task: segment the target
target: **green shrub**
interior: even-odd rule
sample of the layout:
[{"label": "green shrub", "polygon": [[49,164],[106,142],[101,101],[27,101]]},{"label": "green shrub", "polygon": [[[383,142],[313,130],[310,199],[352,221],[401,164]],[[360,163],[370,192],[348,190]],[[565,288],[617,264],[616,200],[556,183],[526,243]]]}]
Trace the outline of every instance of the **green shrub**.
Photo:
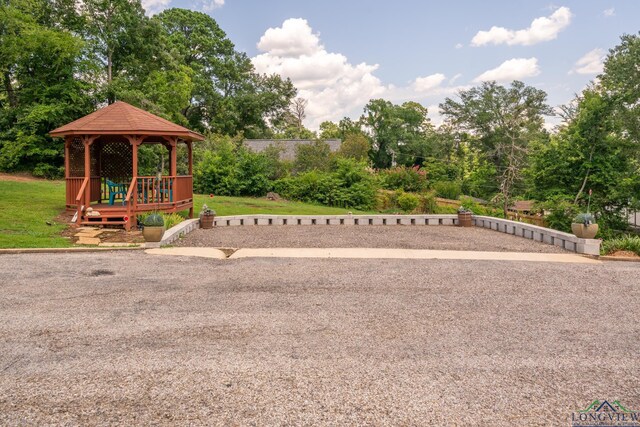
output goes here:
[{"label": "green shrub", "polygon": [[413,194],[409,193],[403,193],[397,197],[397,202],[399,206],[404,212],[409,213],[413,211],[417,208],[420,203],[419,198]]},{"label": "green shrub", "polygon": [[270,191],[272,183],[268,176],[271,169],[270,158],[260,153],[253,153],[241,147],[234,150],[227,147],[219,150],[204,153],[200,162],[194,170],[194,184],[196,192],[230,196],[261,196]]},{"label": "green shrub", "polygon": [[55,166],[50,164],[40,163],[33,169],[32,174],[37,177],[49,179],[58,179],[64,177],[64,166],[60,167]]},{"label": "green shrub", "polygon": [[489,216],[493,217],[504,218],[504,214],[503,210],[495,207],[481,205],[472,198],[463,196],[464,197],[460,197],[461,207],[466,210],[471,212],[476,215],[485,216]]},{"label": "green shrub", "polygon": [[376,188],[372,176],[365,170],[366,164],[349,159],[337,158],[336,163],[336,168],[334,172],[323,172],[315,170],[278,180],[274,184],[274,191],[289,200],[296,200],[345,208],[370,209],[374,206],[376,197]]},{"label": "green shrub", "polygon": [[548,213],[545,217],[545,221],[548,227],[557,230],[567,232],[571,232],[571,224],[578,213],[579,207],[575,205],[565,196],[560,195],[552,197],[546,201],[539,204],[539,207]]},{"label": "green shrub", "polygon": [[383,188],[391,190],[401,190],[407,192],[421,192],[427,189],[428,183],[425,171],[416,166],[412,167],[400,166],[392,169],[381,170],[379,174],[381,180],[381,184]]},{"label": "green shrub", "polygon": [[601,252],[603,255],[610,254],[617,251],[629,251],[633,252],[638,255],[640,255],[640,236],[632,235],[628,235],[620,237],[611,239],[604,240],[601,247]]},{"label": "green shrub", "polygon": [[433,187],[438,197],[454,200],[458,199],[462,192],[461,186],[460,182],[456,181],[440,181],[434,183]]},{"label": "green shrub", "polygon": [[185,220],[185,218],[177,213],[173,213],[167,214],[166,213],[162,215],[162,216],[164,220],[164,224],[167,230],[180,223]]},{"label": "green shrub", "polygon": [[436,201],[436,197],[434,192],[427,192],[420,195],[419,210],[421,213],[428,214],[433,214],[437,212],[438,206]]},{"label": "green shrub", "polygon": [[158,213],[152,213],[148,215],[147,215],[143,222],[144,226],[150,227],[157,226],[163,226],[165,223],[162,215]]},{"label": "green shrub", "polygon": [[595,218],[592,213],[580,213],[574,217],[573,221],[574,223],[578,223],[586,225],[594,224],[596,223]]},{"label": "green shrub", "polygon": [[[421,194],[407,193],[401,190],[393,191],[378,189],[375,200],[375,209],[381,212],[396,211],[399,209],[408,212],[416,210],[420,213],[429,214],[436,213],[438,208],[435,197],[435,193],[431,192],[426,192]],[[412,207],[413,199],[417,200],[417,205]]]}]

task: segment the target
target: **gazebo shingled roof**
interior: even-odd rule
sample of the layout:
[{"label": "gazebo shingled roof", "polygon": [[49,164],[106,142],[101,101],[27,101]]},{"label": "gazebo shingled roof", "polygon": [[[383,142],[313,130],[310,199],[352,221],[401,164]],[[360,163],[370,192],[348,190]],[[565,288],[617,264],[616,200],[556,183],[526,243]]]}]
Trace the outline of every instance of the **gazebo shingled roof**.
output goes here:
[{"label": "gazebo shingled roof", "polygon": [[79,119],[58,128],[50,132],[50,136],[59,137],[70,135],[97,134],[108,135],[137,134],[171,136],[177,136],[188,140],[200,141],[204,139],[202,135],[126,103],[122,101],[118,101]]}]

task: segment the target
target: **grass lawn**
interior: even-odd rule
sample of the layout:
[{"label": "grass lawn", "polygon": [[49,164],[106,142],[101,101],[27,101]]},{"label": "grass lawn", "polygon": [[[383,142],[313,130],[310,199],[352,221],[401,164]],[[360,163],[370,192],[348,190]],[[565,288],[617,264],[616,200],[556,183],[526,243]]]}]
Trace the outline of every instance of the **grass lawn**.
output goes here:
[{"label": "grass lawn", "polygon": [[281,201],[271,201],[263,198],[215,196],[212,198],[207,195],[194,195],[194,215],[196,216],[205,202],[211,208],[215,210],[218,216],[254,214],[304,215],[306,214],[321,215],[335,215],[346,214],[351,211],[353,214],[362,213],[372,213],[360,211],[354,209],[336,208],[299,202]]},{"label": "grass lawn", "polygon": [[[65,196],[64,181],[34,181],[26,182],[0,181],[0,248],[67,247],[71,245],[68,239],[61,237],[60,233],[66,226],[52,221],[64,210]],[[195,195],[194,208],[196,216],[204,203],[216,210],[217,215],[268,214],[345,214],[350,211],[355,214],[364,212],[351,209],[334,208],[297,202],[281,201],[271,201],[264,199],[241,197],[235,197]]]},{"label": "grass lawn", "polygon": [[[65,196],[65,187],[63,181],[45,181],[23,182],[0,181],[0,248],[64,247],[70,246],[69,240],[60,236],[60,233],[66,226],[55,222],[52,220],[64,210]],[[47,225],[48,220],[52,225]]]}]

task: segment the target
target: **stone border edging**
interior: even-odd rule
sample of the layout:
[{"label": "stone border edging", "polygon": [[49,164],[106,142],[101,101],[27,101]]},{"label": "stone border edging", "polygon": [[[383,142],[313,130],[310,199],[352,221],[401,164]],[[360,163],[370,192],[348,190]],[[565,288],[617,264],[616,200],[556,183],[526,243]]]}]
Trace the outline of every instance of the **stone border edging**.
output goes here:
[{"label": "stone border edging", "polygon": [[446,214],[440,215],[432,215],[428,214],[420,215],[277,215],[260,214],[256,215],[248,215],[226,216],[216,217],[213,224],[218,227],[230,226],[253,225],[283,225],[287,226],[300,225],[419,225],[458,225],[457,215]]},{"label": "stone border edging", "polygon": [[530,224],[492,217],[474,215],[472,221],[475,226],[481,227],[529,239],[540,242],[558,246],[566,250],[582,254],[599,256],[601,239],[583,239],[571,234]]}]

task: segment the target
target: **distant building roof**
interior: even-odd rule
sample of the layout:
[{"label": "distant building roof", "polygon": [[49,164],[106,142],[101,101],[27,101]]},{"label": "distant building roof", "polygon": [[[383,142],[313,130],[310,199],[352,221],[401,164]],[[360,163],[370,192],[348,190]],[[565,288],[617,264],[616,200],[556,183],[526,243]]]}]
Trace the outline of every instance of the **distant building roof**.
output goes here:
[{"label": "distant building roof", "polygon": [[[243,145],[253,152],[262,152],[268,147],[274,145],[282,148],[282,151],[280,155],[280,160],[294,160],[296,153],[296,147],[303,144],[305,145],[313,143],[313,140],[301,139],[286,139],[282,140],[278,139],[245,139]],[[328,139],[324,140],[329,146],[332,153],[338,151],[342,143],[342,141],[338,139]]]},{"label": "distant building roof", "polygon": [[534,210],[534,207],[535,201],[531,200],[521,200],[519,201],[515,201],[513,205],[509,208],[509,210],[522,212],[526,212]]}]

